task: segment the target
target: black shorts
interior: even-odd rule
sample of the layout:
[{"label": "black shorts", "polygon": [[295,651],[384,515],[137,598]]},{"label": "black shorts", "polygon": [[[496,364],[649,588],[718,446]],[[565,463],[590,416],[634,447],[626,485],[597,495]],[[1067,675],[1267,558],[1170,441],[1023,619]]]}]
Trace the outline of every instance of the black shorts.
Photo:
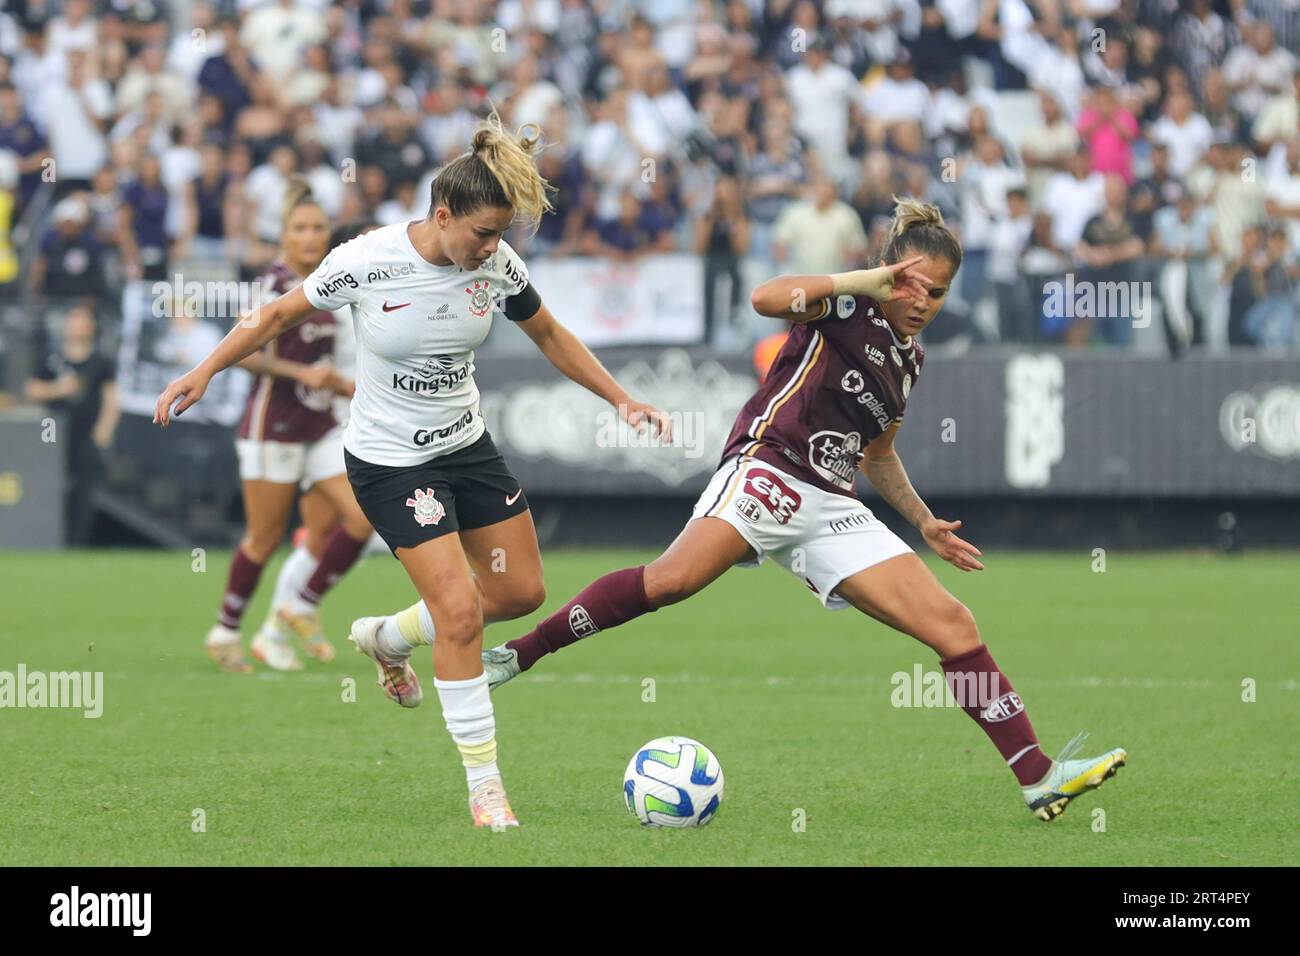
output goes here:
[{"label": "black shorts", "polygon": [[528,510],[527,500],[518,481],[513,476],[487,431],[475,443],[420,464],[405,466],[378,465],[363,460],[345,450],[347,474],[357,500],[367,519],[394,553],[398,547],[413,547],[448,533],[490,526]]}]

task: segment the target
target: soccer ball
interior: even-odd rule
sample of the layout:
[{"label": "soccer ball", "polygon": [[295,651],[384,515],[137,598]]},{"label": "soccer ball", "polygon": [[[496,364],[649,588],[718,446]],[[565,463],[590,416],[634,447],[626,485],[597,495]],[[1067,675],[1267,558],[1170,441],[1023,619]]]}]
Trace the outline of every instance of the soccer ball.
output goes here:
[{"label": "soccer ball", "polygon": [[681,828],[706,825],[715,816],[723,797],[723,773],[718,760],[708,748],[692,738],[675,736],[657,738],[648,742],[635,753],[626,769],[623,788],[627,808],[644,826]]}]

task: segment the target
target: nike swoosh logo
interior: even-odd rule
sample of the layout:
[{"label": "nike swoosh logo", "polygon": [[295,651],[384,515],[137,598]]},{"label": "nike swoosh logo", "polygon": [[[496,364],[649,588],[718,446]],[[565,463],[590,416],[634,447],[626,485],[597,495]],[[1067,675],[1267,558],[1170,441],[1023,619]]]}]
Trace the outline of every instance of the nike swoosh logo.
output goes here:
[{"label": "nike swoosh logo", "polygon": [[522,492],[522,487],[515,492],[513,496],[506,496],[506,505],[512,505],[517,500],[519,496]]},{"label": "nike swoosh logo", "polygon": [[385,313],[397,310],[408,306],[412,303],[405,303],[391,306],[385,301],[381,308]]}]

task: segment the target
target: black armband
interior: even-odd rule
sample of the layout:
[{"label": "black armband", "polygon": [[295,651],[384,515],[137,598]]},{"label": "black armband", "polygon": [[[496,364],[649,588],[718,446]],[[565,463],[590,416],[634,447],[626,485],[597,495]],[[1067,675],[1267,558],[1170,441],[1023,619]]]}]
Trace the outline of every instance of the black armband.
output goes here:
[{"label": "black armband", "polygon": [[542,304],[540,296],[531,283],[527,282],[522,290],[505,300],[504,312],[508,319],[515,322],[526,321],[536,315]]}]

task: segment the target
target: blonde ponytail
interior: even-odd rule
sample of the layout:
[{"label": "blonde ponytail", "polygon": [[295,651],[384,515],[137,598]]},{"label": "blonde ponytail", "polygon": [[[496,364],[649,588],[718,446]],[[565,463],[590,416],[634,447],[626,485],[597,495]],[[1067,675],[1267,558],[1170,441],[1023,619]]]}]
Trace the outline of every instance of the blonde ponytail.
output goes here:
[{"label": "blonde ponytail", "polygon": [[541,128],[529,123],[513,135],[505,130],[495,109],[476,128],[472,138],[470,151],[451,161],[436,174],[432,185],[430,215],[438,205],[446,205],[454,216],[466,215],[484,206],[511,207],[520,218],[536,227],[545,213],[554,210],[546,191],[555,189],[538,173],[536,156],[544,146]]}]

